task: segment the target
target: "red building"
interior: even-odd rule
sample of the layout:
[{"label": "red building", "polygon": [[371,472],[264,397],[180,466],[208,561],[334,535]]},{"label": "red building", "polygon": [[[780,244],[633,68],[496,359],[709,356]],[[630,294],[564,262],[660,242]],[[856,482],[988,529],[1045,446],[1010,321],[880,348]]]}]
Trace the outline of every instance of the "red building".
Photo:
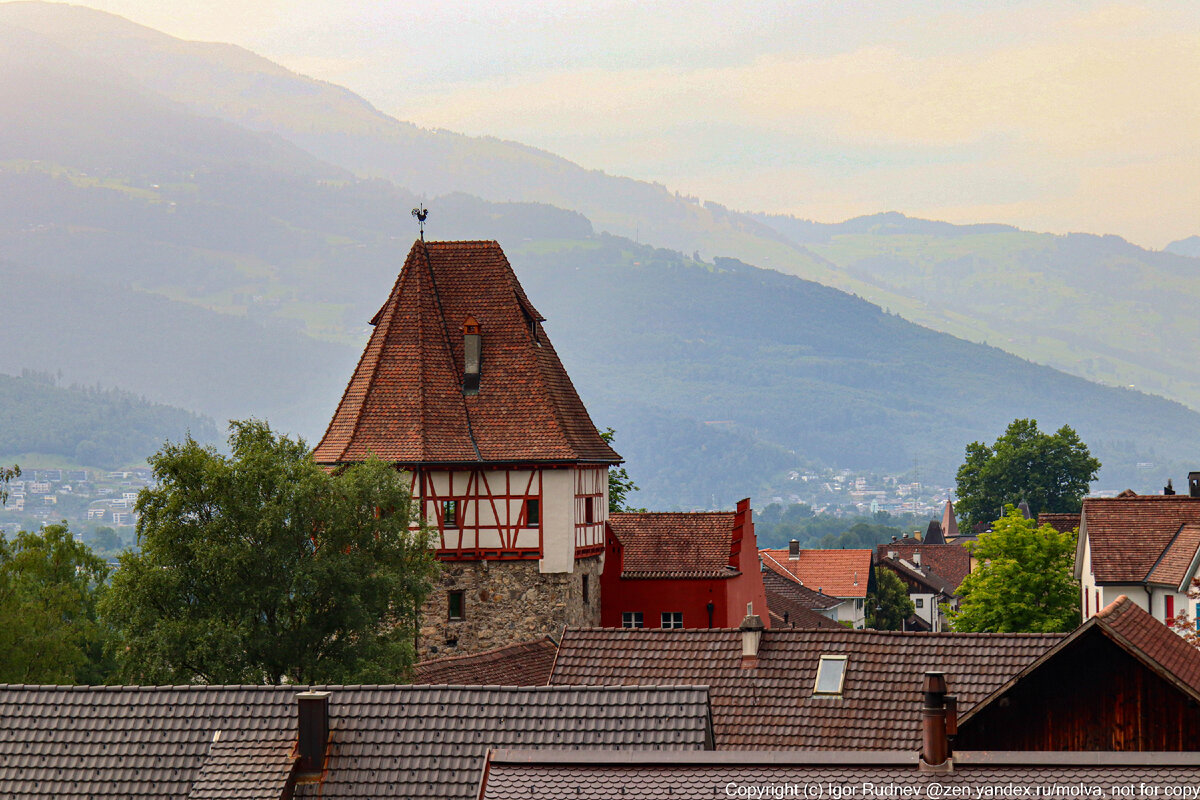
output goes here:
[{"label": "red building", "polygon": [[730,628],[738,626],[747,614],[747,604],[753,604],[756,613],[767,619],[767,610],[749,499],[740,500],[734,512],[650,513],[616,513],[609,516],[606,532],[606,556],[603,574],[601,623],[604,627],[659,628]]}]

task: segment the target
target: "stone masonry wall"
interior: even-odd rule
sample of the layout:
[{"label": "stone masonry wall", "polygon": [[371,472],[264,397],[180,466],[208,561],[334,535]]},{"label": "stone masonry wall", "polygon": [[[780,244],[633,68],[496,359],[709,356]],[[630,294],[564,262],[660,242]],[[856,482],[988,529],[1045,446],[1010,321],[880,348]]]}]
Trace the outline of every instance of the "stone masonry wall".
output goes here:
[{"label": "stone masonry wall", "polygon": [[[422,609],[418,660],[480,652],[550,634],[557,640],[565,627],[600,626],[600,578],[602,555],[575,561],[575,573],[541,574],[537,561],[492,561],[444,562],[430,598]],[[452,591],[463,591],[463,620],[449,620],[449,596]],[[583,603],[582,588],[584,575],[588,578],[588,603]]]}]

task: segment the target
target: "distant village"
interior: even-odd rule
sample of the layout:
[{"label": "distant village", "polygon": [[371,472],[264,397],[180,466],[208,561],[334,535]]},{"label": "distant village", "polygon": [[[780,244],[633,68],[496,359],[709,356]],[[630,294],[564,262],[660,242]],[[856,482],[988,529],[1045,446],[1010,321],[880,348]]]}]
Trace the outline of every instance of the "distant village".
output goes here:
[{"label": "distant village", "polygon": [[[958,607],[963,581],[980,568],[968,545],[986,531],[961,529],[946,488],[850,474],[795,474],[792,481],[815,491],[762,499],[763,505],[812,498],[817,507],[927,514],[928,526],[868,549],[759,548],[750,497],[727,509],[692,512],[610,511],[609,472],[622,458],[598,432],[542,328],[542,319],[496,242],[416,242],[312,458],[331,473],[375,455],[402,470],[430,527],[440,573],[416,623],[414,685],[92,687],[0,686],[0,795],[284,798],[516,798],[805,797],[811,800],[1025,796],[1118,798],[1194,797],[1200,770],[1200,652],[1171,621],[1200,607],[1189,593],[1200,564],[1200,471],[1187,476],[1187,490],[1086,498],[1080,513],[1044,513],[1037,522],[1078,535],[1074,566],[1080,613],[1075,630],[951,633],[946,617]],[[132,504],[151,476],[143,471],[93,475],[36,469],[11,485],[12,512],[53,517],[68,504],[111,526],[133,525]],[[883,576],[896,577],[913,608],[896,631],[867,629]]]}]

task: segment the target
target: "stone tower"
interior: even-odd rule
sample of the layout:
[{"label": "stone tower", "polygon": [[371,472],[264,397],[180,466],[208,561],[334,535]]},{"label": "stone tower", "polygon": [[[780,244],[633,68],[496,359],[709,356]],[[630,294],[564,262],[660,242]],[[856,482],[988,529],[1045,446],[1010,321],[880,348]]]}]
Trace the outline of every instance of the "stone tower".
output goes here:
[{"label": "stone tower", "polygon": [[419,658],[475,652],[546,634],[558,636],[564,626],[600,625],[600,576],[603,561],[609,466],[621,461],[597,431],[541,326],[544,319],[532,306],[497,242],[415,242],[386,303],[371,321],[374,330],[314,458],[330,468],[376,456],[411,474],[413,496],[434,530],[442,576],[422,614]]}]

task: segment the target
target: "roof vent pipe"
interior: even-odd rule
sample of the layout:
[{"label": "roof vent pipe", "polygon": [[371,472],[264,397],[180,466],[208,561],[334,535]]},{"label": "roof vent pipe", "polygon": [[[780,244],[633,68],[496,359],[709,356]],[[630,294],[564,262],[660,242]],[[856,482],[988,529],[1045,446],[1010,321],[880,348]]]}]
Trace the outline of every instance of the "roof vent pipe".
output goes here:
[{"label": "roof vent pipe", "polygon": [[763,620],[753,613],[753,603],[747,603],[747,614],[739,627],[742,635],[742,655],[741,666],[744,670],[757,667],[757,657],[764,628]]},{"label": "roof vent pipe", "polygon": [[331,693],[310,691],[297,693],[299,730],[297,771],[301,775],[312,776],[321,774],[324,769],[325,751],[329,733],[328,701]]},{"label": "roof vent pipe", "polygon": [[795,539],[791,539],[789,542],[789,560],[799,560],[799,541]]},{"label": "roof vent pipe", "polygon": [[1175,490],[1173,488],[1172,484],[1172,480],[1169,478],[1166,485],[1163,489],[1163,496],[1172,496],[1176,494]]},{"label": "roof vent pipe", "polygon": [[926,671],[923,682],[924,704],[922,711],[922,750],[920,756],[920,767],[922,771],[945,773],[952,771],[948,738],[947,701],[947,690],[944,672],[938,671]]}]

